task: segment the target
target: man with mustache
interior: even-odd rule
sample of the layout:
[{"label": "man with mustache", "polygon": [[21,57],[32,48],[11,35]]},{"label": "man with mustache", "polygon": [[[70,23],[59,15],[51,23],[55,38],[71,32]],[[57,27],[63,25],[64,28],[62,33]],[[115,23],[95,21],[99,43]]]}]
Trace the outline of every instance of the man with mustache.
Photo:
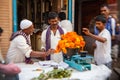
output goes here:
[{"label": "man with mustache", "polygon": [[[41,49],[43,50],[41,51],[48,51],[50,48],[52,52],[55,50],[59,40],[61,40],[61,35],[66,33],[66,30],[62,28],[58,25],[58,20],[59,22],[58,18],[58,14],[55,12],[50,12],[48,15],[48,23],[50,24],[48,28],[42,32],[41,37],[42,45]],[[56,61],[57,62],[61,62],[63,59],[62,52],[55,54],[51,54],[48,58],[47,56],[47,60],[52,59]]]},{"label": "man with mustache", "polygon": [[[110,32],[112,40],[116,39],[115,38],[115,32],[116,22],[114,18],[110,15],[110,10],[108,5],[105,4],[101,5],[100,9],[101,13],[101,15],[103,15],[106,19],[106,23],[105,28]],[[98,34],[99,32],[99,31],[95,29],[95,34]],[[97,28],[97,27],[96,26],[96,28]]]}]

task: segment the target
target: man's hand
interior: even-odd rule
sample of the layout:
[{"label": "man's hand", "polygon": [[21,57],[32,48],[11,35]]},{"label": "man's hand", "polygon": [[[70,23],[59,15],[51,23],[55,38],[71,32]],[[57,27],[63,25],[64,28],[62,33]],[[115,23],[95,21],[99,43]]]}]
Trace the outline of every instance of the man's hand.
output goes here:
[{"label": "man's hand", "polygon": [[114,36],[112,36],[111,39],[114,40],[117,38]]},{"label": "man's hand", "polygon": [[1,68],[0,66],[0,72],[1,72],[8,75],[14,75],[20,73],[21,71],[19,67],[12,63],[8,64],[0,64]]},{"label": "man's hand", "polygon": [[43,51],[45,52],[40,52],[40,57],[43,57],[44,59],[51,54],[52,54],[56,51],[53,49],[49,49],[47,52]]},{"label": "man's hand", "polygon": [[47,56],[56,52],[55,51],[54,49],[50,49],[46,52],[47,54]]},{"label": "man's hand", "polygon": [[93,43],[92,45],[94,50],[97,46],[96,43]]},{"label": "man's hand", "polygon": [[46,57],[47,55],[47,53],[45,52],[40,52],[40,57]]},{"label": "man's hand", "polygon": [[81,28],[83,29],[82,33],[83,31],[86,35],[90,35],[90,33],[88,29],[86,28]]}]

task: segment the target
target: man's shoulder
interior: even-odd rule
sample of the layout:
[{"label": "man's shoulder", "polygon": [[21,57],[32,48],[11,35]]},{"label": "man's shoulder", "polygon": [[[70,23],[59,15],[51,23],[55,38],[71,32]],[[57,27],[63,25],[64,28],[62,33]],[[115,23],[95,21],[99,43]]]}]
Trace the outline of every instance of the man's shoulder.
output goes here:
[{"label": "man's shoulder", "polygon": [[15,41],[21,41],[25,40],[25,37],[23,35],[19,35],[17,36],[12,40]]},{"label": "man's shoulder", "polygon": [[107,34],[110,34],[109,30],[105,28],[103,32]]},{"label": "man's shoulder", "polygon": [[62,24],[64,25],[65,24],[73,24],[68,20],[63,20],[59,23]]},{"label": "man's shoulder", "polygon": [[43,30],[42,33],[46,33],[48,29],[49,28],[47,28]]},{"label": "man's shoulder", "polygon": [[110,15],[109,18],[111,21],[115,21],[115,18],[114,17]]}]

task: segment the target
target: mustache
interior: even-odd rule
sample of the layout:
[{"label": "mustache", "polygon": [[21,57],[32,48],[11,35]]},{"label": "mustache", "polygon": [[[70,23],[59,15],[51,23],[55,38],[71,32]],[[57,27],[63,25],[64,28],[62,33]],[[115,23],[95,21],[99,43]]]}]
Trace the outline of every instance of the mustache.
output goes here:
[{"label": "mustache", "polygon": [[58,24],[52,24],[52,26],[56,26]]}]

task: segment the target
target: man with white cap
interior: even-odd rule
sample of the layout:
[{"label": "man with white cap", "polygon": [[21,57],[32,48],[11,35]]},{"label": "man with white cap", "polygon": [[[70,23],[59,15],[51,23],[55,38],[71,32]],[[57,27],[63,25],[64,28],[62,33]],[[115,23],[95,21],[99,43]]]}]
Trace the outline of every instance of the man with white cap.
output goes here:
[{"label": "man with white cap", "polygon": [[25,19],[20,22],[20,26],[21,30],[16,32],[17,33],[13,33],[10,39],[11,43],[10,41],[10,46],[8,50],[6,61],[9,63],[9,62],[13,62],[17,63],[19,62],[23,62],[25,61],[27,63],[34,63],[31,61],[31,57],[45,57],[49,55],[49,51],[47,52],[43,52],[33,51],[31,47],[30,38],[30,34],[32,34],[34,30],[34,28],[33,23],[29,20]]}]

